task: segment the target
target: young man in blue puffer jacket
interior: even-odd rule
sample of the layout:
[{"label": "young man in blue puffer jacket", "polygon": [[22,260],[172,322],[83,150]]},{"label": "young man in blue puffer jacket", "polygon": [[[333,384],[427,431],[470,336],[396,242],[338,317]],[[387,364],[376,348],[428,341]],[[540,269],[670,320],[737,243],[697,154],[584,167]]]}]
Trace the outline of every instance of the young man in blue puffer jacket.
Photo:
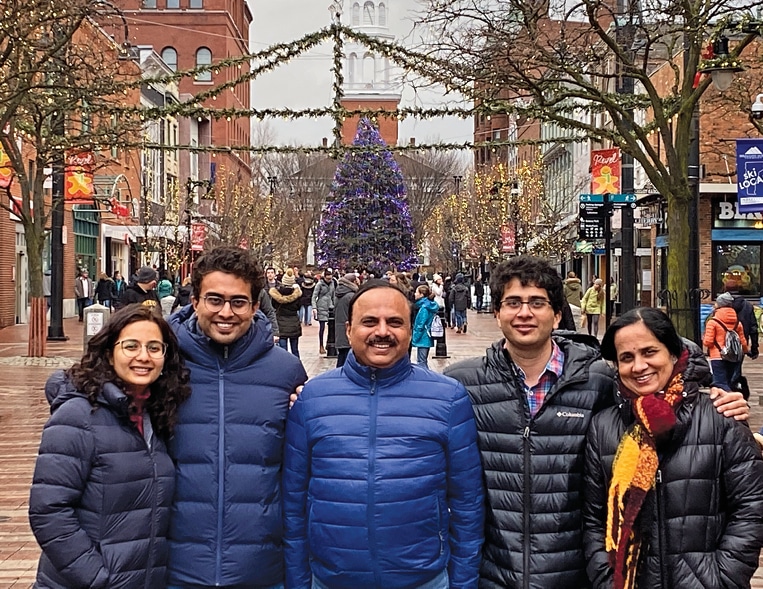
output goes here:
[{"label": "young man in blue puffer jacket", "polygon": [[385,281],[373,280],[363,285],[349,302],[347,329],[351,350],[343,367],[311,379],[289,414],[284,462],[284,497],[286,584],[288,589],[436,589],[477,587],[484,520],[484,493],[473,411],[464,386],[451,379],[410,363],[408,349],[411,338],[410,303],[401,290]]}]

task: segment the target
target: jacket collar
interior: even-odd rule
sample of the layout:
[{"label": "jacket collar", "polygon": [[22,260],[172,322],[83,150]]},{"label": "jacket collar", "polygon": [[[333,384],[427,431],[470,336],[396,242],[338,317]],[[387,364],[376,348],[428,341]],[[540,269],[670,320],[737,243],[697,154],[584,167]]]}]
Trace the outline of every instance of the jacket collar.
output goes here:
[{"label": "jacket collar", "polygon": [[390,367],[382,369],[374,368],[360,364],[351,350],[343,367],[345,375],[354,383],[365,388],[369,387],[372,379],[376,380],[379,387],[384,387],[391,386],[398,383],[408,377],[412,373],[412,368],[410,358],[406,356]]}]

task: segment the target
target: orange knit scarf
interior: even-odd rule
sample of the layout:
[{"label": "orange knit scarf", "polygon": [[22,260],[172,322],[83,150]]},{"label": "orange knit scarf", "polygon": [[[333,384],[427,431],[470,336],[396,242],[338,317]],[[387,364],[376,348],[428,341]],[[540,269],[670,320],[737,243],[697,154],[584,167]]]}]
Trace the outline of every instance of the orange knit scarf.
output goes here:
[{"label": "orange knit scarf", "polygon": [[620,393],[631,402],[636,422],[627,429],[619,443],[613,464],[611,481],[609,485],[605,544],[614,572],[614,589],[634,589],[641,546],[641,536],[634,524],[647,495],[654,485],[659,463],[655,438],[672,430],[676,422],[675,409],[683,399],[684,385],[683,375],[688,362],[688,353],[685,349],[675,366],[666,390],[648,396],[638,396],[620,383]]}]

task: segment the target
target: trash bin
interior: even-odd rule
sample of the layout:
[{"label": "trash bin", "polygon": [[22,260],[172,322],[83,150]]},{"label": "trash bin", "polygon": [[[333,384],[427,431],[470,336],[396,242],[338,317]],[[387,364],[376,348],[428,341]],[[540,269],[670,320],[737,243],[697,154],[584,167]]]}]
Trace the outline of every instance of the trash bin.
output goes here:
[{"label": "trash bin", "polygon": [[84,335],[83,340],[83,351],[87,349],[89,340],[99,332],[104,327],[110,316],[111,310],[107,307],[97,303],[85,308],[83,314]]}]

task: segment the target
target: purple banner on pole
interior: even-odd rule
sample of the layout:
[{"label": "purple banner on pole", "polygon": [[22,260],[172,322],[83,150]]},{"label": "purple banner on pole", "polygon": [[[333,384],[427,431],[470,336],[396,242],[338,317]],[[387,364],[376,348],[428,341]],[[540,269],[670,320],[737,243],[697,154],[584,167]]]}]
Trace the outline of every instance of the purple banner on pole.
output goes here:
[{"label": "purple banner on pole", "polygon": [[744,213],[763,212],[763,139],[737,139],[736,146],[738,213]]}]

